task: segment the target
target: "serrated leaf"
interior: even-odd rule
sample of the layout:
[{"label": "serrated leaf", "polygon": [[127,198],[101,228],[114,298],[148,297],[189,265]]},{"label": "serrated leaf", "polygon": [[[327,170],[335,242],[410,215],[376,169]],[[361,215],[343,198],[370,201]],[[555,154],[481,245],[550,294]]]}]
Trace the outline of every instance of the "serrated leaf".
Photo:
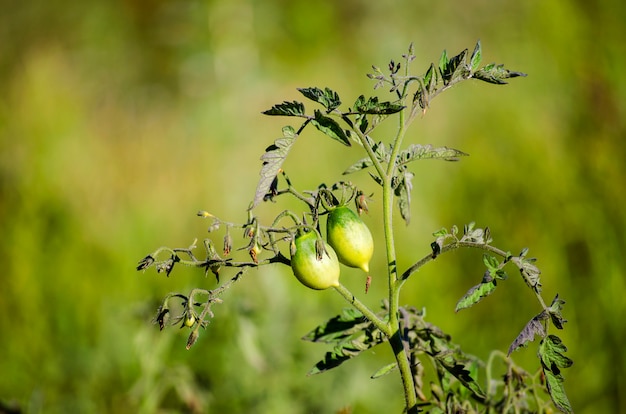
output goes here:
[{"label": "serrated leaf", "polygon": [[411,216],[410,208],[411,202],[412,181],[414,174],[406,169],[405,165],[394,178],[395,183],[394,188],[394,192],[398,200],[398,206],[402,217],[407,225],[409,225]]},{"label": "serrated leaf", "polygon": [[314,111],[315,117],[310,122],[319,130],[333,139],[347,146],[352,146],[345,132],[335,120],[322,114],[319,110]]},{"label": "serrated leaf", "polygon": [[527,76],[525,73],[510,71],[504,68],[504,65],[501,64],[497,65],[492,63],[474,72],[472,76],[474,78],[488,83],[497,84],[506,84],[505,79],[508,79],[518,77],[523,77]]},{"label": "serrated leaf", "polygon": [[373,163],[369,156],[358,161],[349,167],[341,174],[346,175],[347,175],[361,170],[369,167],[373,165]]},{"label": "serrated leaf", "polygon": [[262,112],[263,114],[273,116],[304,116],[305,110],[304,106],[301,102],[293,101],[292,102],[284,101],[283,103],[274,105],[271,109]]},{"label": "serrated leaf", "polygon": [[270,189],[274,180],[279,172],[284,161],[296,139],[297,135],[292,127],[288,126],[283,128],[283,137],[276,140],[273,145],[266,148],[266,151],[261,158],[263,163],[260,174],[261,177],[258,183],[253,203],[250,209],[256,207],[264,198]]},{"label": "serrated leaf", "polygon": [[563,384],[564,380],[560,370],[570,367],[574,362],[563,354],[568,350],[559,337],[553,335],[549,335],[541,341],[538,353],[546,380],[547,388],[551,398],[556,407],[563,412],[568,413],[573,413],[571,405],[567,397]]},{"label": "serrated leaf", "polygon": [[343,310],[341,314],[330,319],[326,322],[317,327],[302,337],[303,340],[313,342],[324,342],[328,343],[340,341],[348,337],[369,324],[367,320],[361,313],[351,307]]},{"label": "serrated leaf", "polygon": [[540,294],[541,290],[540,276],[541,272],[538,268],[534,263],[537,260],[534,258],[528,258],[524,257],[527,251],[523,251],[524,256],[516,257],[512,257],[511,261],[517,265],[522,276],[526,284],[532,289]]},{"label": "serrated leaf", "polygon": [[384,102],[379,102],[378,97],[371,97],[365,102],[365,98],[362,94],[356,101],[353,107],[353,111],[360,114],[387,115],[399,112],[406,107],[386,101]]},{"label": "serrated leaf", "polygon": [[470,58],[470,61],[469,65],[472,72],[476,71],[478,68],[482,59],[481,43],[479,39],[474,49]]},{"label": "serrated leaf", "polygon": [[557,329],[563,329],[563,325],[568,321],[562,317],[562,306],[566,302],[560,299],[558,294],[557,294],[548,310],[551,320],[554,325]]},{"label": "serrated leaf", "polygon": [[445,85],[450,83],[450,82],[458,80],[460,78],[468,78],[470,74],[470,71],[467,65],[466,57],[468,50],[466,49],[454,57],[450,58],[448,62],[441,73]]},{"label": "serrated leaf", "polygon": [[539,336],[543,338],[547,335],[542,321],[546,319],[546,315],[545,312],[541,312],[541,313],[532,318],[525,326],[520,333],[515,339],[510,346],[508,350],[507,356],[521,347],[526,346],[530,342],[534,341],[535,336]]},{"label": "serrated leaf", "polygon": [[323,359],[316,364],[306,375],[313,375],[321,373],[337,367],[344,362],[357,356],[363,352],[385,341],[384,335],[376,330],[375,335],[370,332],[363,332],[359,335],[353,335],[351,340],[347,340],[334,347],[332,351],[326,353]]},{"label": "serrated leaf", "polygon": [[455,310],[457,312],[463,309],[469,308],[479,302],[484,298],[491,294],[496,288],[496,284],[495,279],[486,283],[481,283],[469,289],[467,292],[457,303]]},{"label": "serrated leaf", "polygon": [[384,376],[396,370],[398,367],[396,362],[393,362],[381,368],[377,371],[371,376],[371,379],[376,379]]},{"label": "serrated leaf", "polygon": [[450,355],[441,356],[437,355],[435,359],[437,363],[458,380],[469,390],[473,393],[474,398],[480,401],[485,401],[486,395],[475,378],[472,377],[470,370],[468,370],[465,364],[457,360]]},{"label": "serrated leaf", "polygon": [[398,154],[397,163],[398,166],[407,164],[413,161],[425,159],[439,159],[447,161],[458,161],[460,157],[469,155],[459,150],[446,147],[433,148],[430,144],[426,145],[412,144]]},{"label": "serrated leaf", "polygon": [[490,272],[495,273],[498,269],[500,264],[497,259],[497,258],[493,256],[488,254],[484,254],[483,257],[483,262],[485,266]]},{"label": "serrated leaf", "polygon": [[[388,162],[389,154],[387,148],[383,142],[375,143],[368,137],[366,137],[368,144],[372,149],[378,161],[382,163]],[[347,175],[361,170],[369,167],[373,165],[372,160],[368,157],[366,157],[361,159],[344,171],[342,175]]]},{"label": "serrated leaf", "polygon": [[298,88],[297,90],[303,94],[306,97],[314,101],[319,103],[325,107],[329,112],[335,109],[341,105],[341,101],[337,93],[326,87],[323,91],[316,87],[312,88]]}]

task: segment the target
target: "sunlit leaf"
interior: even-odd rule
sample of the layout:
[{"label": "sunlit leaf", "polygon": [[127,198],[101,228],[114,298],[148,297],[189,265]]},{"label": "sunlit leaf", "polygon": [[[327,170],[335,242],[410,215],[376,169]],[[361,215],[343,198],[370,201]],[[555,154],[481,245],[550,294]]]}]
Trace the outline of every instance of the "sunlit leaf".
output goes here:
[{"label": "sunlit leaf", "polygon": [[396,362],[393,362],[381,368],[377,371],[371,376],[371,379],[376,379],[395,371],[398,367]]},{"label": "sunlit leaf", "polygon": [[279,172],[284,161],[297,137],[297,135],[292,127],[288,126],[283,128],[283,137],[276,140],[273,145],[269,146],[261,158],[263,163],[260,174],[261,177],[258,183],[251,209],[257,206],[264,198],[270,189],[274,180]]},{"label": "sunlit leaf", "polygon": [[399,165],[403,165],[416,160],[427,159],[441,159],[447,161],[458,161],[460,157],[469,155],[459,150],[446,147],[433,148],[430,144],[426,145],[412,144],[398,154],[397,163]]},{"label": "sunlit leaf", "polygon": [[358,161],[343,172],[343,175],[345,175],[353,173],[369,167],[373,165],[373,163],[369,156]]},{"label": "sunlit leaf", "polygon": [[455,310],[457,312],[463,309],[469,308],[479,302],[484,298],[488,296],[495,291],[496,287],[496,283],[495,279],[485,283],[481,283],[469,289],[467,292],[457,303]]},{"label": "sunlit leaf", "polygon": [[472,72],[476,71],[478,68],[482,59],[481,44],[479,39],[474,49],[470,58],[470,62],[469,65]]}]

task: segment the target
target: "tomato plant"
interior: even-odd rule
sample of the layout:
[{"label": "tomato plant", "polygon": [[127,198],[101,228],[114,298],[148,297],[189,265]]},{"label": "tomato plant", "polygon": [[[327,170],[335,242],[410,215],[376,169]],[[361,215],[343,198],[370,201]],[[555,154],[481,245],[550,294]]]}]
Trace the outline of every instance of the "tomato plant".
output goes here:
[{"label": "tomato plant", "polygon": [[[474,223],[437,230],[424,255],[405,269],[399,269],[394,239],[393,214],[395,204],[407,225],[410,221],[413,174],[409,168],[412,163],[427,159],[457,161],[468,154],[458,149],[421,144],[402,145],[407,131],[417,117],[426,113],[433,99],[453,86],[472,79],[498,85],[525,74],[494,64],[481,66],[482,46],[478,43],[470,54],[467,49],[450,58],[444,50],[437,64],[430,64],[422,75],[415,75],[409,70],[415,58],[412,46],[399,62],[392,60],[384,71],[376,67],[368,77],[375,81],[375,88],[387,87],[392,95],[389,100],[362,95],[346,108],[338,93],[329,88],[302,88],[297,90],[317,107],[312,112],[300,101],[283,101],[262,113],[269,116],[283,116],[302,123],[298,127],[284,126],[281,137],[268,147],[262,157],[261,175],[254,198],[247,210],[248,219],[243,223],[228,222],[202,211],[198,215],[212,220],[209,232],[225,229],[223,254],[219,254],[211,237],[204,241],[206,257],[200,260],[194,255],[195,242],[188,248],[160,248],[140,261],[136,269],[142,270],[152,266],[167,275],[180,263],[214,272],[218,282],[221,269],[235,269],[235,275],[212,290],[194,289],[187,295],[178,293],[167,295],[155,318],[162,330],[168,324],[170,300],[177,299],[185,303],[186,315],[195,315],[191,324],[187,347],[193,346],[212,315],[212,305],[221,302],[220,296],[250,269],[277,264],[289,265],[300,282],[314,290],[333,288],[351,306],[350,310],[321,324],[305,336],[305,340],[329,343],[334,347],[313,369],[311,373],[321,373],[335,368],[375,346],[386,342],[391,348],[395,359],[374,374],[373,379],[395,371],[401,377],[407,413],[496,412],[550,412],[553,406],[564,412],[572,412],[563,384],[562,370],[573,363],[565,354],[567,349],[554,330],[562,330],[566,321],[561,313],[565,302],[557,295],[548,305],[543,298],[538,267],[526,248],[516,255],[494,246],[489,227],[477,228]],[[495,349],[487,363],[463,351],[443,330],[426,321],[424,310],[399,304],[400,292],[409,278],[423,266],[459,248],[481,250],[486,269],[481,280],[457,301],[456,311],[475,306],[509,276],[506,269],[515,268],[542,309],[520,331],[506,353]],[[303,131],[309,125],[344,146],[356,148],[362,157],[345,170],[344,175],[367,171],[381,197],[382,217],[377,217],[383,231],[384,242],[378,245],[386,266],[381,276],[386,278],[388,294],[380,311],[372,310],[339,281],[339,262],[368,272],[375,245],[370,231],[358,215],[345,205],[354,200],[359,213],[367,210],[365,191],[345,181],[307,191],[298,189],[283,169],[283,163]],[[275,201],[283,197],[293,197],[302,203],[299,211],[284,210],[268,225],[262,225],[254,212],[264,201]],[[529,374],[512,361],[509,354],[538,339],[539,367],[536,374]],[[242,230],[241,250],[247,250],[252,261],[231,259],[233,229]],[[376,127],[393,118],[397,123],[396,135],[387,141],[376,141]],[[501,380],[492,372],[494,359],[501,359],[508,370]],[[327,214],[326,243],[320,236],[320,218]],[[536,390],[544,390],[551,399],[546,402]],[[289,258],[284,253],[286,245],[290,250]],[[484,375],[487,379],[486,384],[479,380]],[[426,367],[435,367],[429,375]],[[431,385],[424,386],[427,377]]]}]

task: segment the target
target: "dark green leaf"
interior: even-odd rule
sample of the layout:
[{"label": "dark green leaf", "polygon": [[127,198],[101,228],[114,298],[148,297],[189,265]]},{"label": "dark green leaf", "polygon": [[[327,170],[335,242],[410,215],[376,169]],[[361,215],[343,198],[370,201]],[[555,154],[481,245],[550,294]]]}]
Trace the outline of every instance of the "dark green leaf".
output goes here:
[{"label": "dark green leaf", "polygon": [[304,116],[305,110],[304,106],[302,103],[295,101],[291,102],[285,101],[283,103],[274,105],[272,108],[261,113],[266,115],[279,116]]},{"label": "dark green leaf", "polygon": [[565,392],[563,384],[564,380],[560,370],[570,367],[574,362],[563,354],[568,350],[562,343],[561,339],[554,335],[549,335],[541,341],[538,353],[546,380],[548,391],[553,402],[558,409],[566,413],[572,413],[573,411],[570,403]]},{"label": "dark green leaf", "polygon": [[496,288],[496,283],[494,279],[486,283],[481,283],[469,289],[468,291],[457,303],[455,311],[457,312],[463,309],[469,308],[479,302],[484,298],[492,293]]},{"label": "dark green leaf", "polygon": [[312,124],[319,130],[330,137],[347,146],[351,146],[350,142],[344,131],[335,120],[322,114],[320,110],[315,110],[315,118],[311,120]]},{"label": "dark green leaf", "polygon": [[362,314],[353,308],[345,308],[341,314],[332,318],[323,324],[317,327],[305,335],[302,339],[311,342],[340,342],[354,333],[366,327],[370,324]]},{"label": "dark green leaf", "polygon": [[546,332],[542,321],[544,321],[547,317],[545,312],[541,312],[541,313],[532,318],[525,326],[520,333],[515,339],[510,346],[508,350],[507,356],[513,352],[521,347],[526,346],[530,342],[534,341],[535,336],[539,336],[542,338],[546,336]]},{"label": "dark green leaf", "polygon": [[404,108],[404,106],[396,104],[389,102],[379,102],[378,97],[370,97],[366,102],[363,95],[361,95],[354,104],[353,109],[354,112],[361,114],[387,115],[399,112]]},{"label": "dark green leaf", "polygon": [[257,186],[254,200],[250,209],[256,207],[264,198],[270,189],[274,180],[279,172],[284,161],[297,137],[297,135],[292,127],[287,126],[283,128],[283,137],[276,140],[273,145],[269,146],[261,158],[263,163],[260,175],[261,177]]},{"label": "dark green leaf", "polygon": [[469,65],[472,72],[476,71],[478,68],[482,59],[481,44],[479,39],[474,49],[470,58],[470,63]]},{"label": "dark green leaf", "polygon": [[496,84],[506,84],[505,78],[506,79],[518,77],[524,77],[528,75],[520,72],[516,72],[510,71],[504,68],[504,65],[490,64],[478,70],[473,73],[473,78],[489,83]]},{"label": "dark green leaf", "polygon": [[341,105],[341,101],[337,93],[326,87],[323,91],[318,88],[314,87],[312,88],[298,88],[298,91],[302,93],[306,97],[314,101],[319,103],[324,106],[327,110],[329,112],[335,109]]},{"label": "dark green leaf", "polygon": [[451,354],[445,355],[437,355],[435,359],[437,363],[448,371],[453,376],[458,380],[469,390],[473,393],[474,398],[480,401],[485,401],[486,395],[475,378],[473,378],[470,371],[463,362],[456,359]]},{"label": "dark green leaf", "polygon": [[467,48],[459,54],[449,59],[448,63],[445,66],[443,71],[441,72],[444,84],[448,84],[454,81],[469,77],[470,71],[467,65],[466,58],[468,52]]},{"label": "dark green leaf", "polygon": [[557,329],[563,329],[563,325],[568,321],[562,317],[562,306],[566,302],[560,299],[558,294],[557,294],[548,310],[551,320]]}]

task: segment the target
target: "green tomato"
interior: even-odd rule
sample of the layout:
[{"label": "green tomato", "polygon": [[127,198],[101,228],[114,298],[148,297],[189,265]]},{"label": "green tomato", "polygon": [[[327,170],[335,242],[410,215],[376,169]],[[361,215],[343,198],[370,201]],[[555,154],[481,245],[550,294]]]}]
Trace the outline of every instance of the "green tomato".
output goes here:
[{"label": "green tomato", "polygon": [[347,266],[352,267],[359,268],[366,272],[369,272],[369,263],[373,255],[374,246],[372,236],[370,230],[360,217],[352,210],[344,206],[334,208],[328,215],[327,224],[327,241],[334,249],[340,262]]},{"label": "green tomato", "polygon": [[312,289],[320,290],[339,285],[340,268],[337,256],[332,247],[327,244],[325,245],[326,253],[322,252],[321,259],[318,259],[316,251],[316,243],[317,237],[315,232],[303,233],[295,237],[294,247],[291,257],[291,266],[294,274],[299,281],[304,285]]},{"label": "green tomato", "polygon": [[195,323],[196,320],[194,315],[190,314],[187,314],[184,320],[184,325],[187,327],[192,327]]}]

